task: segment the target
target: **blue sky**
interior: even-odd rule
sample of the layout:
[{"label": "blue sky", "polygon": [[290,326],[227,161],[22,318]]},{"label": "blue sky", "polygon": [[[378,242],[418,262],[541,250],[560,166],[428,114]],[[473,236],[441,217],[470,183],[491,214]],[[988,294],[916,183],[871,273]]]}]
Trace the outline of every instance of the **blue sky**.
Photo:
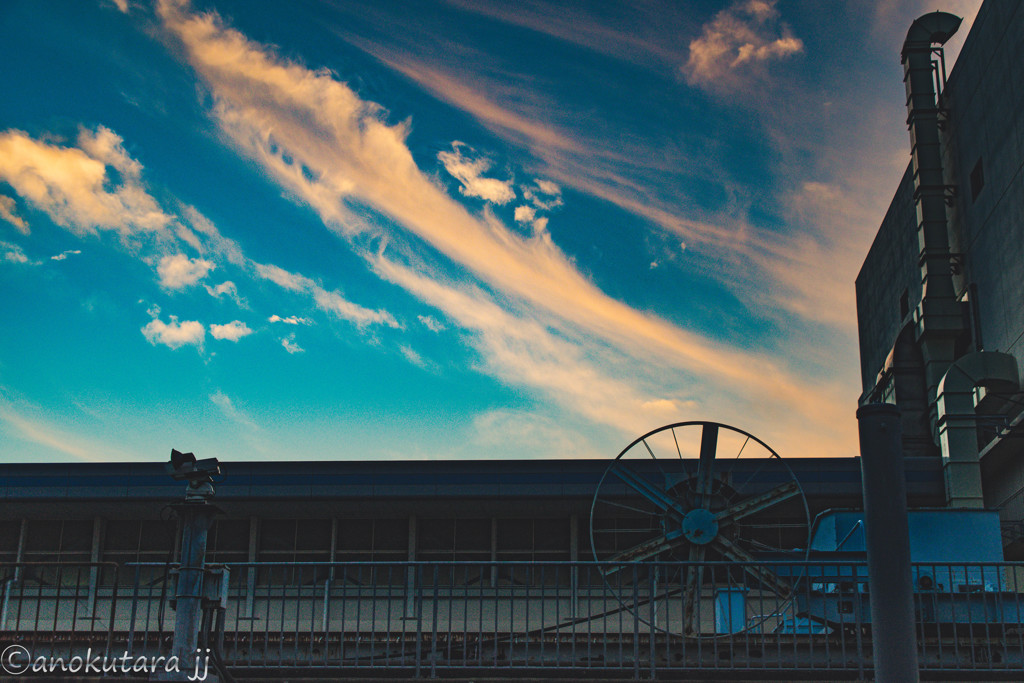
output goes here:
[{"label": "blue sky", "polygon": [[[785,457],[856,455],[857,356],[853,280],[909,157],[899,50],[911,20],[934,7],[922,1],[575,2],[236,2],[7,0],[0,10],[0,320],[0,457],[7,461],[164,459],[172,446],[223,460],[612,457],[636,436],[668,422],[705,419],[727,422],[759,436]],[[956,0],[941,7],[966,18],[946,53],[952,62],[980,2]]]}]

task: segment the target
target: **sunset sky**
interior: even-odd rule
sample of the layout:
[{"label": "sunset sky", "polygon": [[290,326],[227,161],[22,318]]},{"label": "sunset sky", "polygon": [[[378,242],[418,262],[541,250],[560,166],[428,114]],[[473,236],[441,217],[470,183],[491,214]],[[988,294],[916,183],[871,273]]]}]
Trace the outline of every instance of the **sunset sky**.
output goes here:
[{"label": "sunset sky", "polygon": [[632,438],[671,421],[724,421],[759,436],[784,457],[855,455],[858,369],[853,280],[910,156],[899,51],[911,20],[939,8],[966,18],[946,53],[951,64],[981,1],[635,0],[628,2],[297,0],[287,2],[140,0],[2,1],[0,10],[0,456],[5,461],[164,460],[172,447],[222,459],[613,458]]}]

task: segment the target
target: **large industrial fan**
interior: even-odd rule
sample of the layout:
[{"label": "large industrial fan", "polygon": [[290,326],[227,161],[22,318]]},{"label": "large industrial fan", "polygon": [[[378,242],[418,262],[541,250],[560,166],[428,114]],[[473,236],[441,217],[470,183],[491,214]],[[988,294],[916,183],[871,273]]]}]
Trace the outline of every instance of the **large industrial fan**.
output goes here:
[{"label": "large industrial fan", "polygon": [[[696,637],[723,634],[720,622],[717,629],[706,605],[716,595],[742,585],[744,595],[754,589],[762,603],[774,606],[767,612],[776,614],[791,597],[792,585],[763,561],[767,559],[805,559],[810,522],[807,501],[799,482],[775,451],[758,438],[742,430],[716,422],[697,421],[669,424],[637,438],[610,463],[599,483],[592,502],[590,528],[592,550],[607,587],[625,608],[660,630]],[[733,633],[753,627],[769,616],[740,614],[726,631]],[[638,599],[640,585],[645,587],[643,600]]]}]

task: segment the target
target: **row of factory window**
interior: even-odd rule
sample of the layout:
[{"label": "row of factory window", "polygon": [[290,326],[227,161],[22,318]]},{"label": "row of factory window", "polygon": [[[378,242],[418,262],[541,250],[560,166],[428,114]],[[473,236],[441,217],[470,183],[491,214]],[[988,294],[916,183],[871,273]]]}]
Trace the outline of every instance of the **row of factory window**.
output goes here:
[{"label": "row of factory window", "polygon": [[[336,587],[399,586],[411,581],[409,571],[426,572],[415,581],[442,586],[490,585],[494,587],[587,585],[591,581],[565,566],[515,564],[592,559],[588,518],[513,518],[271,519],[226,518],[215,521],[208,535],[207,563],[233,565],[230,584],[241,591],[261,586],[322,586],[326,580]],[[25,587],[136,585],[142,591],[166,591],[169,565],[175,561],[180,529],[176,520],[92,520],[28,520],[0,521],[0,574],[18,576]],[[604,521],[627,532],[596,535],[613,552],[635,543],[636,520]],[[480,563],[460,566],[424,566],[411,570],[404,564],[411,557],[418,561]],[[328,566],[332,562],[394,562],[391,566]],[[93,568],[94,562],[111,564]]]},{"label": "row of factory window", "polygon": [[[216,521],[209,532],[207,562],[218,563],[267,562],[343,562],[419,560],[430,561],[525,561],[586,559],[590,557],[590,528],[586,517],[565,518],[502,518],[276,519],[225,518]],[[0,520],[0,562],[172,562],[180,533],[176,520]],[[620,534],[598,534],[599,541],[613,550],[627,538]],[[255,543],[249,540],[255,531]]]}]

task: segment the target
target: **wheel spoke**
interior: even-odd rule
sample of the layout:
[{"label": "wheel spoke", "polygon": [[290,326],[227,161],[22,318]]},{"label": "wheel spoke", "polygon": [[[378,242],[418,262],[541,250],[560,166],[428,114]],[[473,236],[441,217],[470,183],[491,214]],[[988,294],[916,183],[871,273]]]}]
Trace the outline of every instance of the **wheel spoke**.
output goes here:
[{"label": "wheel spoke", "polygon": [[[798,506],[806,512],[803,489],[790,469],[771,448],[752,435],[727,425],[702,420],[667,425],[635,440],[613,460],[600,481],[591,506],[590,537],[595,559],[599,562],[601,576],[623,610],[632,611],[638,620],[663,633],[693,639],[719,637],[712,625],[711,592],[720,588],[741,584],[751,591],[750,598],[776,602],[782,610],[790,608],[796,579],[755,561],[757,519],[762,516],[795,513]],[[673,624],[663,623],[659,612],[666,599],[672,603]],[[642,600],[634,593],[640,576],[651,587]],[[774,479],[776,471],[788,472],[789,478]],[[761,475],[770,470],[772,478]]]},{"label": "wheel spoke", "polygon": [[619,553],[608,559],[609,563],[619,563],[604,570],[605,575],[611,575],[623,569],[626,563],[648,560],[666,551],[684,544],[685,540],[681,530],[676,530],[651,539]]},{"label": "wheel spoke", "polygon": [[616,507],[624,509],[644,515],[651,515],[655,511],[649,510],[645,510],[615,501],[602,499],[598,501],[602,504]]},{"label": "wheel spoke", "polygon": [[648,443],[646,440],[643,440],[643,444],[658,468],[661,472],[667,487],[669,479],[667,472],[666,473],[664,469]]},{"label": "wheel spoke", "polygon": [[611,472],[659,509],[675,517],[680,520],[685,516],[685,512],[679,504],[665,491],[626,468],[620,466],[616,462],[616,466],[612,467]]},{"label": "wheel spoke", "polygon": [[787,598],[790,594],[790,587],[775,574],[760,564],[745,550],[720,534],[712,541],[711,545],[726,558],[741,565],[742,569],[760,582],[765,587],[780,597]]},{"label": "wheel spoke", "polygon": [[801,493],[799,485],[795,482],[789,482],[762,494],[739,502],[716,514],[716,520],[722,525],[733,523],[778,504]]},{"label": "wheel spoke", "polygon": [[705,507],[709,504],[714,473],[714,462],[717,448],[719,425],[708,423],[703,426],[697,476],[696,507]]},{"label": "wheel spoke", "polygon": [[683,585],[683,623],[685,635],[692,635],[700,630],[700,624],[695,622],[699,616],[697,606],[700,598],[703,576],[704,546],[695,544],[691,544],[689,548],[688,564],[684,570]]},{"label": "wheel spoke", "polygon": [[748,484],[759,474],[763,471],[766,464],[772,459],[766,457],[757,468],[746,477],[742,482],[738,482],[735,476],[732,482],[733,487],[738,490],[742,490],[742,487]]}]

